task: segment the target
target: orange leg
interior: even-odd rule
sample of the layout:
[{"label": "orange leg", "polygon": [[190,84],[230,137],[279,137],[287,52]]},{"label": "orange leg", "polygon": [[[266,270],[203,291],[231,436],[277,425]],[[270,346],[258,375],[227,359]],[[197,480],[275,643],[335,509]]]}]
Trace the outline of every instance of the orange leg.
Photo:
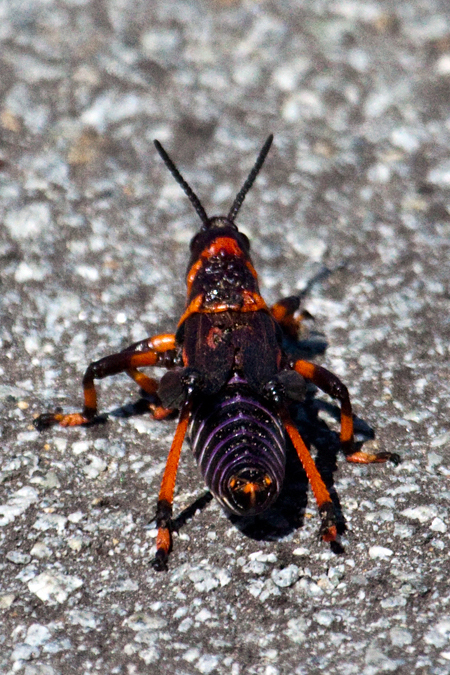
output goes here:
[{"label": "orange leg", "polygon": [[269,309],[272,315],[279,324],[286,335],[296,340],[298,337],[302,329],[302,323],[304,319],[312,319],[312,315],[304,309],[299,315],[295,315],[300,306],[301,300],[301,296],[290,296],[280,300]]},{"label": "orange leg", "polygon": [[[136,369],[128,369],[125,373],[134,380],[143,391],[150,395],[156,395],[157,393],[159,384],[157,380],[149,377]],[[147,404],[154,419],[160,420],[164,419],[174,411],[170,408],[166,408],[153,402]]]},{"label": "orange leg", "polygon": [[158,529],[156,544],[156,554],[153,563],[153,567],[158,571],[163,571],[167,569],[167,562],[169,554],[172,548],[172,509],[175,484],[178,465],[183,441],[186,433],[189,420],[190,408],[189,404],[184,404],[181,410],[179,421],[168,457],[158,499],[156,517]]},{"label": "orange leg", "polygon": [[175,336],[171,334],[163,334],[134,344],[120,352],[106,357],[90,364],[87,369],[83,378],[84,407],[82,412],[73,414],[49,413],[40,415],[34,423],[38,430],[43,430],[57,423],[64,427],[84,424],[93,420],[97,414],[97,395],[94,380],[100,379],[126,371],[135,371],[137,367],[154,366],[164,362],[165,358],[170,360],[171,353],[176,347]]},{"label": "orange leg", "polygon": [[361,463],[365,464],[390,460],[395,463],[398,463],[400,459],[396,453],[385,452],[375,453],[367,453],[354,450],[353,427],[353,420],[352,409],[348,391],[345,385],[333,374],[324,368],[303,360],[298,360],[294,365],[294,369],[307,380],[309,380],[319,388],[330,396],[339,400],[341,405],[341,427],[340,438],[342,448],[348,462]]},{"label": "orange leg", "polygon": [[312,457],[309,452],[301,436],[292,422],[289,414],[285,409],[281,413],[283,423],[296,451],[304,469],[310,484],[317,503],[322,522],[320,530],[320,533],[324,541],[335,541],[337,533],[334,509],[330,495]]}]

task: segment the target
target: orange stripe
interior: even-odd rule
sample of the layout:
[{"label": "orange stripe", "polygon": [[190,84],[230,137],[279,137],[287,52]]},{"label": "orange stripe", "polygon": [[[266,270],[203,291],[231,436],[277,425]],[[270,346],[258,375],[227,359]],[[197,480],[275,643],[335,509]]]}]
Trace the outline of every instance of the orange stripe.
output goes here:
[{"label": "orange stripe", "polygon": [[352,416],[347,415],[342,412],[341,415],[341,432],[340,437],[341,443],[347,442],[353,440],[353,433],[354,429]]},{"label": "orange stripe", "polygon": [[308,379],[313,380],[316,369],[315,365],[306,361],[300,360],[295,363],[294,368],[299,374]]},{"label": "orange stripe", "polygon": [[152,366],[156,364],[158,357],[156,351],[147,352],[134,354],[130,358],[129,367],[134,368],[148,366]]},{"label": "orange stripe", "polygon": [[157,352],[163,352],[169,350],[175,349],[176,347],[175,334],[162,334],[153,337],[149,341],[149,347]]},{"label": "orange stripe", "polygon": [[176,478],[177,470],[184,438],[186,433],[189,420],[189,408],[185,407],[181,414],[175,434],[168,457],[161,485],[159,496],[159,501],[165,500],[172,505]]},{"label": "orange stripe", "polygon": [[200,313],[218,313],[228,311],[233,311],[246,313],[247,312],[264,310],[269,311],[264,299],[257,293],[243,290],[242,294],[243,304],[218,303],[206,306],[203,306],[204,298],[202,293],[195,297],[188,306],[178,322],[178,329],[182,324],[191,314]]},{"label": "orange stripe", "polygon": [[302,438],[290,419],[287,412],[282,413],[283,423],[293,444],[301,462],[309,481],[319,508],[325,503],[332,502],[329,493],[319,473],[314,461],[307,448]]},{"label": "orange stripe", "polygon": [[179,328],[183,323],[191,314],[201,312],[202,305],[203,301],[203,295],[201,294],[194,298],[188,306],[183,314],[179,320],[177,328]]},{"label": "orange stripe", "polygon": [[97,409],[97,399],[95,385],[92,383],[84,387],[84,404],[86,408]]},{"label": "orange stripe", "polygon": [[170,552],[172,544],[172,538],[169,529],[165,528],[159,528],[157,534],[156,545],[157,551],[161,550],[168,554]]}]

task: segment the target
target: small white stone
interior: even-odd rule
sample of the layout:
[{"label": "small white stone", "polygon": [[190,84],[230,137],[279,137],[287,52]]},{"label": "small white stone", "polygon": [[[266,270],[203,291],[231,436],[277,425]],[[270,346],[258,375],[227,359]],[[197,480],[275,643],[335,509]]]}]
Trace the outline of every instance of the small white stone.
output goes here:
[{"label": "small white stone", "polygon": [[40,652],[38,648],[34,646],[26,644],[18,644],[15,648],[11,654],[11,661],[28,661],[39,656]]},{"label": "small white stone", "polygon": [[438,75],[445,76],[450,74],[450,54],[443,54],[437,61],[435,65],[435,69]]},{"label": "small white stone", "polygon": [[447,531],[447,527],[443,520],[441,518],[437,517],[435,518],[434,518],[430,526],[430,529],[436,532],[439,532],[444,533]]},{"label": "small white stone", "polygon": [[24,565],[28,564],[31,560],[31,556],[28,554],[21,551],[14,550],[6,553],[6,559],[15,564]]},{"label": "small white stone", "polygon": [[311,623],[303,618],[297,618],[295,619],[290,619],[287,624],[287,628],[285,633],[290,640],[297,644],[302,644],[306,639],[306,632],[310,624]]},{"label": "small white stone", "polygon": [[447,444],[450,444],[450,432],[445,432],[441,434],[440,434],[431,440],[430,445],[432,447],[440,447]]},{"label": "small white stone", "polygon": [[450,636],[450,617],[445,617],[434,625],[424,636],[424,640],[426,644],[431,644],[438,648],[441,648],[448,644]]},{"label": "small white stone", "polygon": [[254,574],[258,576],[262,575],[266,572],[267,568],[266,564],[257,560],[252,560],[241,569],[245,573],[249,573]]},{"label": "small white stone", "polygon": [[251,561],[256,560],[263,563],[267,562],[270,563],[274,563],[278,560],[276,554],[272,553],[264,553],[264,552],[260,550],[249,554],[249,558]]},{"label": "small white stone", "polygon": [[138,612],[131,615],[124,621],[124,625],[126,625],[133,630],[137,632],[150,630],[155,631],[167,626],[167,622],[164,618],[143,612]]},{"label": "small white stone", "polygon": [[79,441],[72,444],[72,452],[76,455],[80,454],[87,451],[89,448],[89,442],[85,441]]},{"label": "small white stone", "polygon": [[434,505],[426,506],[421,506],[408,508],[402,511],[401,514],[412,520],[417,520],[421,523],[424,523],[433,518],[437,516],[438,510]]},{"label": "small white stone", "polygon": [[190,663],[194,662],[196,660],[200,657],[200,652],[198,648],[191,648],[183,654],[183,659]]},{"label": "small white stone", "polygon": [[44,572],[33,578],[28,584],[28,589],[44,602],[50,602],[52,605],[54,602],[61,603],[65,602],[69,594],[83,585],[83,581],[75,576],[67,575],[57,572]]},{"label": "small white stone", "polygon": [[200,622],[204,622],[211,618],[212,616],[211,612],[208,609],[204,608],[195,616],[195,620]]},{"label": "small white stone", "polygon": [[373,559],[389,559],[393,555],[393,551],[391,549],[380,546],[373,546],[369,548],[369,556]]},{"label": "small white stone", "polygon": [[44,514],[38,518],[35,522],[32,527],[42,531],[46,531],[54,528],[61,532],[65,529],[67,522],[67,518],[61,515],[53,513]]},{"label": "small white stone", "polygon": [[8,503],[0,505],[0,526],[5,526],[12,522],[16,517],[20,515],[29,508],[29,506],[37,501],[39,497],[38,492],[33,488],[28,486],[24,486],[14,493],[7,502]]},{"label": "small white stone", "polygon": [[84,518],[85,514],[81,511],[77,511],[72,513],[66,518],[72,523],[76,523],[75,524],[79,522]]},{"label": "small white stone", "polygon": [[50,557],[52,554],[52,550],[45,544],[41,542],[37,542],[33,547],[30,552],[31,556],[36,557],[42,559],[40,558]]},{"label": "small white stone", "polygon": [[332,611],[325,610],[321,610],[313,617],[316,622],[323,626],[327,627],[331,626],[331,625],[336,618]]},{"label": "small white stone", "polygon": [[76,267],[76,271],[80,276],[89,281],[94,282],[98,280],[100,275],[98,269],[92,266],[84,265],[80,265]]},{"label": "small white stone", "polygon": [[405,597],[401,595],[393,596],[383,599],[380,604],[383,609],[390,609],[396,607],[401,607],[406,605],[407,601]]},{"label": "small white stone", "polygon": [[94,613],[88,610],[74,609],[76,610],[71,610],[67,613],[70,618],[71,623],[74,625],[79,625],[85,628],[96,628],[97,625],[97,621]]},{"label": "small white stone", "polygon": [[392,645],[400,647],[411,644],[412,642],[412,636],[411,632],[405,629],[399,628],[392,628],[390,631],[390,637]]},{"label": "small white stone", "polygon": [[40,624],[33,624],[28,628],[25,640],[26,643],[33,646],[39,646],[50,639],[51,633],[47,626]]},{"label": "small white stone", "polygon": [[419,148],[420,144],[418,136],[414,133],[403,127],[401,127],[394,130],[391,135],[391,142],[396,146],[407,152],[414,152]]},{"label": "small white stone", "polygon": [[447,189],[450,185],[450,160],[447,159],[437,164],[434,168],[429,171],[427,178],[428,181],[434,184]]},{"label": "small white stone", "polygon": [[202,673],[206,675],[210,673],[215,670],[219,662],[218,657],[208,654],[203,654],[199,659],[195,667]]},{"label": "small white stone", "polygon": [[16,269],[14,276],[16,283],[24,283],[28,282],[32,280],[36,281],[40,281],[44,279],[48,272],[46,268],[41,265],[35,264],[33,263],[29,264],[25,261],[21,261]]},{"label": "small white stone", "polygon": [[18,210],[8,212],[4,220],[5,225],[15,239],[28,239],[37,238],[44,231],[48,230],[51,224],[51,211],[48,202],[34,202]]},{"label": "small white stone", "polygon": [[303,590],[307,595],[311,597],[315,597],[323,595],[323,589],[311,579],[307,577],[304,577],[299,580],[297,588]]},{"label": "small white stone", "polygon": [[79,537],[71,537],[68,541],[68,545],[70,549],[76,552],[79,552],[83,547],[83,538],[78,536]]},{"label": "small white stone", "polygon": [[183,632],[187,632],[191,628],[193,624],[193,620],[189,618],[187,618],[180,622],[180,623],[178,627],[178,631]]},{"label": "small white stone", "polygon": [[367,176],[370,181],[376,182],[382,184],[386,183],[390,180],[391,174],[391,170],[389,166],[380,162],[370,167],[367,172]]},{"label": "small white stone", "polygon": [[91,479],[96,479],[102,472],[106,471],[107,467],[107,463],[102,459],[94,455],[89,455],[90,464],[82,468],[87,477]]},{"label": "small white stone", "polygon": [[13,603],[16,597],[14,594],[6,594],[1,596],[0,597],[0,609],[8,609]]},{"label": "small white stone", "polygon": [[292,586],[299,578],[300,575],[298,566],[293,564],[281,570],[273,570],[271,576],[272,580],[276,586],[283,588]]},{"label": "small white stone", "polygon": [[53,471],[49,471],[43,476],[33,476],[30,480],[31,483],[36,484],[40,486],[45,489],[52,489],[59,488],[61,484],[55,472]]}]

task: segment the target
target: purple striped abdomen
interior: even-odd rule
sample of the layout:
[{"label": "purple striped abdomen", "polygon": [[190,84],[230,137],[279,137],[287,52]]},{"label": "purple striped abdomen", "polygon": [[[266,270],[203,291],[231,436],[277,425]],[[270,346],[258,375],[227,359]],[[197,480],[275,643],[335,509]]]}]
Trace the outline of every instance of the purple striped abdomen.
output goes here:
[{"label": "purple striped abdomen", "polygon": [[202,402],[193,410],[189,431],[193,451],[207,487],[227,511],[239,515],[261,513],[278,497],[284,479],[286,446],[283,428],[279,419],[264,399],[258,397],[243,381],[236,384],[230,384],[210,401]]}]

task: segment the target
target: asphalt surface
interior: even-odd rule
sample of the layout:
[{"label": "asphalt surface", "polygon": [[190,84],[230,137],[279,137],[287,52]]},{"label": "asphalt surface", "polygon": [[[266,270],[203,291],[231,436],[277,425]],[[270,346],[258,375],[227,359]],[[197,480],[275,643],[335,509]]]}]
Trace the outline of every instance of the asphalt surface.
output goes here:
[{"label": "asphalt surface", "polygon": [[[32,675],[101,674],[372,675],[383,673],[442,675],[450,674],[450,614],[448,517],[450,462],[449,381],[450,101],[450,7],[439,0],[310,2],[205,2],[117,0],[35,0],[0,3],[0,244],[1,270],[0,673]],[[254,261],[267,302],[303,289],[324,267],[332,273],[313,285],[303,305],[316,318],[302,350],[341,377],[350,388],[362,447],[400,453],[401,465],[352,466],[339,454],[335,404],[311,391],[296,420],[333,491],[342,531],[340,554],[319,540],[316,508],[295,458],[290,458],[285,489],[276,508],[257,522],[231,522],[215,503],[201,498],[206,492],[188,447],[183,452],[174,501],[180,527],[166,574],[151,568],[155,540],[154,507],[176,420],[157,422],[139,411],[139,390],[122,374],[99,383],[101,412],[110,413],[107,422],[88,428],[34,430],[33,417],[59,406],[68,412],[81,409],[81,378],[87,364],[147,336],[173,330],[183,310],[188,243],[201,223],[153,148],[154,137],[165,145],[211,215],[227,212],[269,132],[276,134],[273,148],[237,219],[251,240]]]}]

